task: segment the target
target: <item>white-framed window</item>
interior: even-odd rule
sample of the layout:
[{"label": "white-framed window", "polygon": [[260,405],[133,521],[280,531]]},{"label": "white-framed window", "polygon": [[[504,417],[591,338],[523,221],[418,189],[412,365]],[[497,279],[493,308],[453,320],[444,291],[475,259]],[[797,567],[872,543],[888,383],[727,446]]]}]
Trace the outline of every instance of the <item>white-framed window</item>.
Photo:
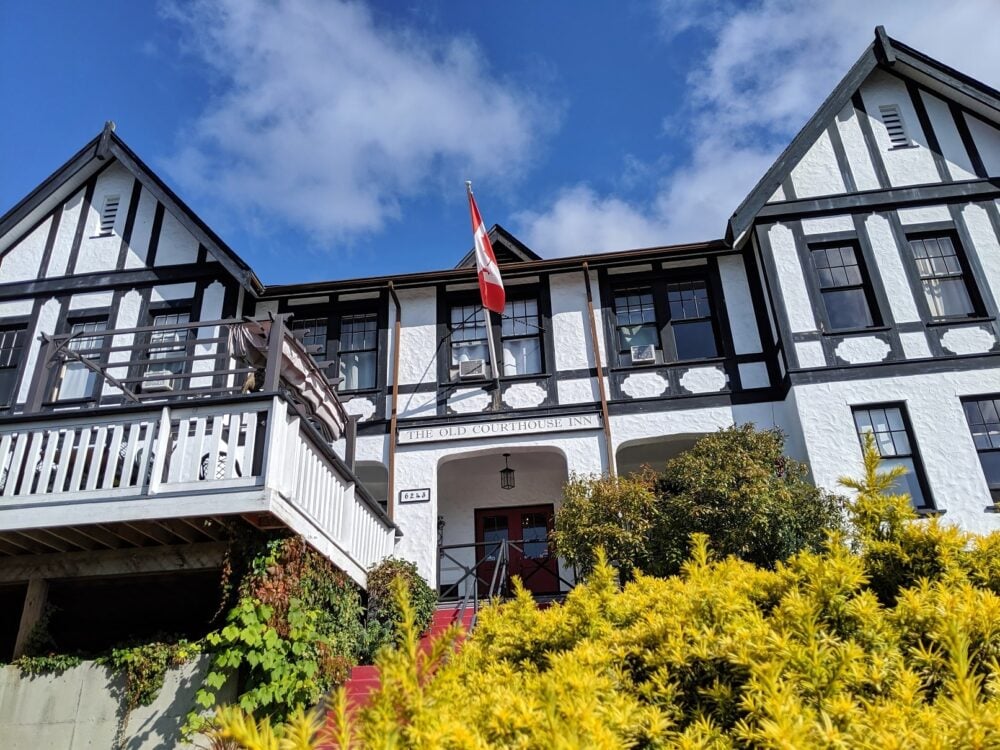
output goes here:
[{"label": "white-framed window", "polygon": [[[57,379],[53,400],[60,401],[90,399],[96,395],[99,378],[99,374],[77,359],[68,359],[62,364]],[[105,338],[103,334],[107,327],[107,320],[93,320],[72,323],[70,327],[70,335],[76,334],[66,343],[66,349],[75,353],[81,357],[96,363],[101,361]]]}]

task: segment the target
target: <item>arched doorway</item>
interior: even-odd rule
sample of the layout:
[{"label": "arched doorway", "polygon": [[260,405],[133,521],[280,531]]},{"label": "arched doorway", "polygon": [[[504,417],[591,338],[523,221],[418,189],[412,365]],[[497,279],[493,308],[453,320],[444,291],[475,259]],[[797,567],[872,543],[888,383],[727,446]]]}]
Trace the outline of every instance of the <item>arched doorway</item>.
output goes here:
[{"label": "arched doorway", "polygon": [[[549,540],[554,514],[561,501],[563,486],[568,477],[567,462],[561,451],[553,448],[500,449],[442,459],[438,469],[439,588],[443,598],[458,598],[474,593],[483,596],[503,588],[511,576],[518,575],[527,589],[538,595],[555,594],[568,587],[569,573],[557,558]],[[499,472],[507,466],[513,470],[513,487],[504,489]]]}]

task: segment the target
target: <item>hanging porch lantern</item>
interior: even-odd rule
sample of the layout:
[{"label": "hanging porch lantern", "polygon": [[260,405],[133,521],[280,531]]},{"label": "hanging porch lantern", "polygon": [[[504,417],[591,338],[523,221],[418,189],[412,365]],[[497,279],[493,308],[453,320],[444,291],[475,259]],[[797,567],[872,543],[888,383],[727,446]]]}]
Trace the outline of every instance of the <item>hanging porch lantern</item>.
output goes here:
[{"label": "hanging porch lantern", "polygon": [[500,470],[500,484],[502,489],[507,490],[512,490],[515,486],[515,470],[509,467],[509,452],[502,455],[505,459],[505,468]]}]

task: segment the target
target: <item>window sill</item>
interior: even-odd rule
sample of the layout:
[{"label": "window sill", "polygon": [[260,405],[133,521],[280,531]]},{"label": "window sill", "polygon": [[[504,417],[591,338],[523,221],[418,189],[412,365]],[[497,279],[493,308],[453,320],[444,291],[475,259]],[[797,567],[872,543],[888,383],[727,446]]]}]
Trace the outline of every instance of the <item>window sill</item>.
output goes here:
[{"label": "window sill", "polygon": [[610,367],[611,372],[619,372],[648,369],[654,369],[668,367],[703,365],[716,365],[723,364],[729,359],[726,357],[714,357],[707,358],[679,360],[657,363],[644,363],[631,365]]},{"label": "window sill", "polygon": [[[444,388],[458,386],[492,386],[496,381],[492,378],[479,378],[471,379],[462,379],[440,382],[437,387]],[[552,377],[551,373],[544,372],[535,374],[515,375],[500,376],[499,380],[502,384],[547,379]]]},{"label": "window sill", "polygon": [[918,508],[914,510],[918,516],[922,518],[943,516],[947,511],[946,509],[932,508]]},{"label": "window sill", "polygon": [[825,330],[821,331],[821,336],[844,336],[859,335],[877,333],[882,333],[890,331],[891,326],[874,326],[861,328],[830,330]]},{"label": "window sill", "polygon": [[939,318],[925,322],[928,327],[937,327],[958,325],[967,324],[971,325],[994,322],[995,318],[991,316],[977,316],[973,317],[961,317]]}]

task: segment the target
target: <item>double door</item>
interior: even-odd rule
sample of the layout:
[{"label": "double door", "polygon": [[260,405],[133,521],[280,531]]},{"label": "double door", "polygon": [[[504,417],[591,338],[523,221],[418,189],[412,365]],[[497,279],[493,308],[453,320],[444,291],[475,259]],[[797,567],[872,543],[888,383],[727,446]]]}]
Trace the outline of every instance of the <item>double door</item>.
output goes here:
[{"label": "double door", "polygon": [[[553,504],[541,505],[478,509],[475,513],[476,539],[481,560],[476,570],[480,595],[486,595],[494,578],[501,553],[501,547],[506,543],[508,558],[508,576],[519,575],[526,589],[536,594],[550,594],[558,592],[558,562],[549,540],[553,519]],[[505,586],[508,581],[499,581],[500,585]]]}]

